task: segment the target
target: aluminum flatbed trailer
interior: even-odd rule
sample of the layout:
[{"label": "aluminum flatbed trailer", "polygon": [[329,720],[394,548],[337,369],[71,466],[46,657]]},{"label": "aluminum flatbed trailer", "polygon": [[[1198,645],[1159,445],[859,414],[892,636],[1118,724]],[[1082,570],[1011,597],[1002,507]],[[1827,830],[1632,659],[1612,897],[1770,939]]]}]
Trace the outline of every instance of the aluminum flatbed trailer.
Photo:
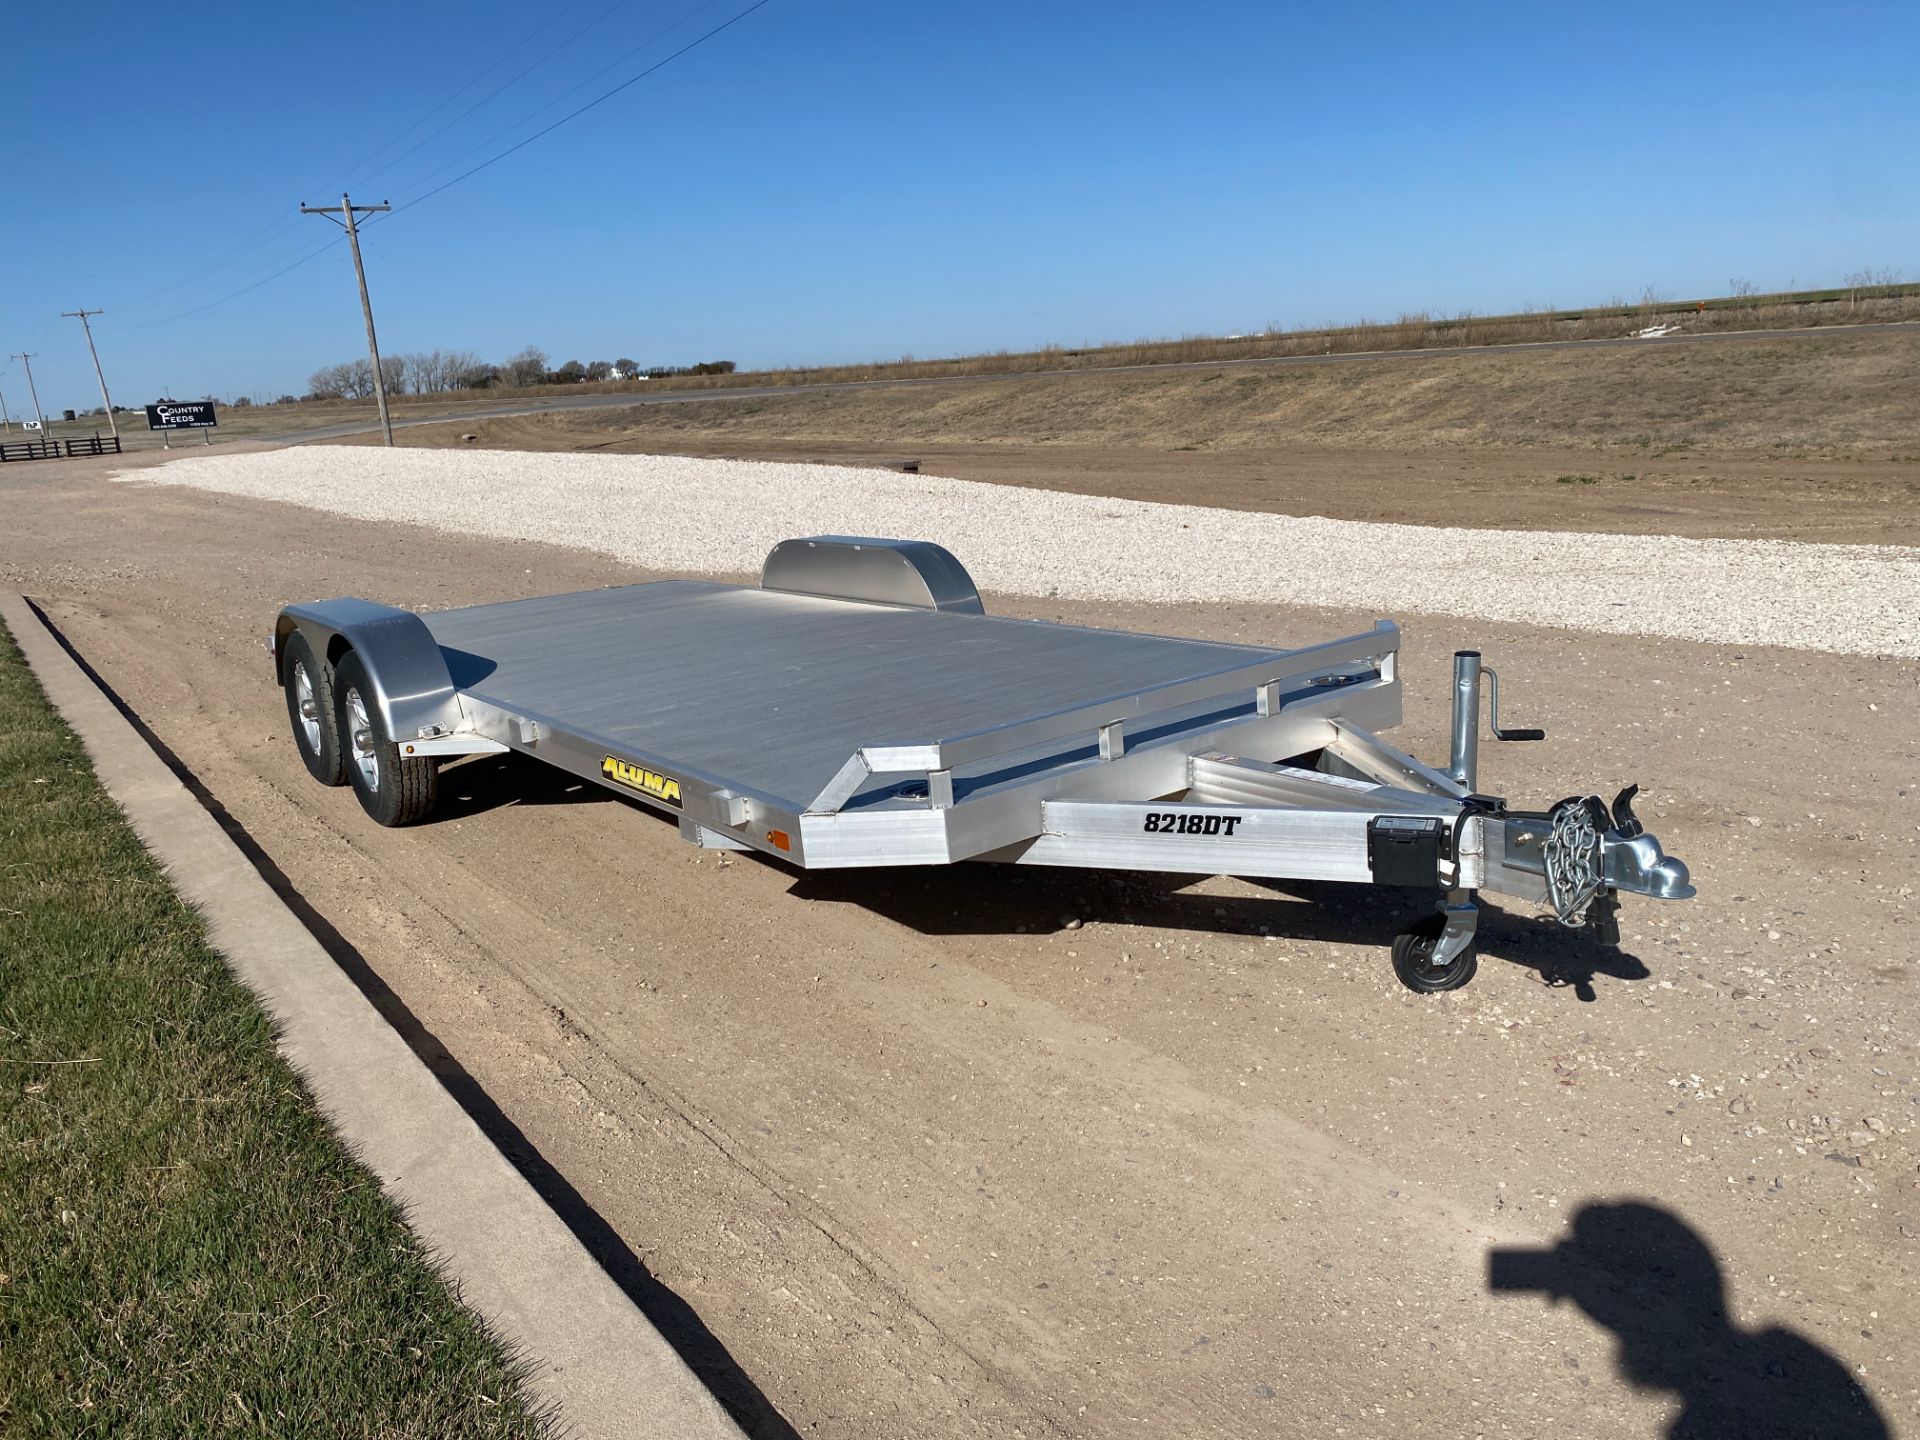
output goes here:
[{"label": "aluminum flatbed trailer", "polygon": [[297,746],[316,780],[349,785],[380,824],[413,824],[431,814],[442,760],[515,750],[678,817],[682,837],[702,847],[757,851],[804,869],[979,861],[1414,886],[1432,889],[1436,906],[1393,942],[1395,973],[1415,991],[1452,990],[1472,977],[1480,889],[1532,902],[1614,944],[1618,892],[1681,900],[1694,894],[1686,872],[1633,817],[1630,786],[1610,804],[1582,794],[1537,812],[1475,790],[1483,681],[1496,739],[1540,739],[1543,732],[1500,729],[1497,678],[1474,651],[1455,655],[1451,754],[1444,769],[1423,763],[1378,738],[1402,719],[1396,625],[1301,649],[1278,650],[987,616],[968,573],[949,551],[924,542],[828,537],[784,541],[769,554],[759,586],[667,581],[420,614],[349,597],[284,608],[271,644]]}]

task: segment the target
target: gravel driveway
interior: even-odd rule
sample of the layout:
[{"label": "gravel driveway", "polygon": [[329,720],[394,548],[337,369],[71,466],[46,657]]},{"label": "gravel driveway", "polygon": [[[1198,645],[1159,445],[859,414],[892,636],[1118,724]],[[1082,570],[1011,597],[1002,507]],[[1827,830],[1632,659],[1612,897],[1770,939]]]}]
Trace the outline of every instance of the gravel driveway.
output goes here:
[{"label": "gravel driveway", "polygon": [[456,533],[576,546],[660,570],[756,571],[770,546],[788,536],[824,533],[906,536],[938,541],[958,554],[984,590],[1123,603],[1263,602],[1464,616],[1608,632],[1869,655],[1920,656],[1920,552],[1914,548],[1436,528],[1247,513],[1007,487],[876,469],[663,456],[604,456],[490,451],[362,450],[331,447],[185,459],[126,478],[292,502],[355,518],[423,523]]}]

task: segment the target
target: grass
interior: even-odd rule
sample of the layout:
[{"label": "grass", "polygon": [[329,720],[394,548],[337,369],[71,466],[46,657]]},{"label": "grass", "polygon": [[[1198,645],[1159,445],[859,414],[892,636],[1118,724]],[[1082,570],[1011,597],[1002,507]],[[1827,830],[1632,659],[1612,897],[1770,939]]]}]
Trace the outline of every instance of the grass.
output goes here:
[{"label": "grass", "polygon": [[[1889,283],[1851,291],[1844,288],[1684,300],[1619,301],[1578,310],[1539,308],[1498,315],[1409,313],[1385,322],[1368,321],[1224,336],[1195,335],[1042,347],[930,359],[907,357],[863,363],[775,367],[717,376],[681,376],[656,380],[501,388],[391,397],[395,418],[411,418],[544,397],[766,387],[1110,370],[1130,366],[1244,361],[1310,355],[1438,349],[1473,350],[1528,343],[1619,338],[1651,323],[1676,322],[1687,333],[1765,329],[1829,328],[1839,333],[1861,323],[1920,320],[1920,284]],[[376,408],[370,399],[221,408],[215,443],[373,419]],[[136,412],[119,417],[123,442],[128,450],[158,448],[158,437],[146,431],[144,416]],[[82,437],[106,430],[104,418],[83,416],[72,422],[49,420],[48,432],[55,437]],[[187,432],[173,437],[176,447],[203,448],[203,435]],[[8,439],[27,438],[17,430]]]},{"label": "grass", "polygon": [[48,706],[9,636],[0,628],[0,1432],[8,1436],[539,1436],[547,1430],[518,1392],[519,1369],[455,1298],[370,1172],[348,1155],[275,1047],[269,1020],[206,943],[200,919],[182,903],[94,778],[78,740]]},{"label": "grass", "polygon": [[1050,381],[980,380],[963,384],[800,392],[776,397],[564,412],[402,431],[403,444],[459,444],[460,433],[479,433],[485,445],[528,449],[671,448],[692,439],[736,442],[874,440],[901,446],[1041,444],[1245,452],[1297,445],[1400,449],[1572,448],[1614,452],[1712,450],[1873,458],[1914,453],[1920,437],[1920,333],[1860,334],[1836,328],[1815,339],[1751,339],[1696,346],[1529,351],[1486,349],[1444,360],[1361,360],[1340,365],[1090,374]]},{"label": "grass", "polygon": [[1655,323],[1676,323],[1686,332],[1832,327],[1920,318],[1920,284],[1890,283],[1853,292],[1841,289],[1699,299],[1624,302],[1573,310],[1538,308],[1499,315],[1408,313],[1389,321],[1370,320],[1224,336],[1195,335],[1041,347],[930,359],[908,356],[864,363],[776,367],[712,376],[679,376],[654,380],[464,392],[470,400],[581,393],[628,393],[1004,375],[1418,349],[1478,348],[1530,343],[1620,338]]}]

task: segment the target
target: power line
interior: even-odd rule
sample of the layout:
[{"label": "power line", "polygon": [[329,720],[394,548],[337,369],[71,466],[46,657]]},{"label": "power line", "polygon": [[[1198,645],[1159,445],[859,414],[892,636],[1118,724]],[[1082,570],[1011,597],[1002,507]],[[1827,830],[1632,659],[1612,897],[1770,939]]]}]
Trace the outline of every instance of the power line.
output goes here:
[{"label": "power line", "polygon": [[551,49],[463,111],[373,172],[363,177],[358,183],[365,184],[383,174],[443,134],[544,64],[591,29],[600,24],[627,0],[615,0],[612,4]]},{"label": "power line", "polygon": [[[770,3],[770,0],[758,0],[644,69],[520,141],[415,198],[376,217],[368,225],[380,223],[493,166],[595,108],[702,45]],[[333,237],[284,266],[232,292],[170,316],[124,328],[134,331],[169,325],[226,304],[264,286],[315,259],[345,236]],[[658,33],[635,49],[643,49],[661,34],[669,33],[678,24]]]},{"label": "power line", "polygon": [[392,213],[397,215],[483,171],[523,149],[615,96],[721,33],[768,4],[771,0],[755,0],[752,4],[662,59],[538,131],[486,160],[400,206],[395,207]]},{"label": "power line", "polygon": [[255,290],[308,263],[338,243],[342,237],[331,237],[290,264],[235,291],[182,312],[161,319],[125,327],[129,330],[142,330],[171,324],[225,304]]},{"label": "power line", "polygon": [[[138,308],[177,287],[181,280],[215,274],[299,226],[299,216],[276,215],[275,219],[262,226],[240,242],[237,246],[202,265],[174,275],[165,286],[133,299],[118,302],[121,308]],[[559,21],[561,14],[557,13],[530,31],[521,41],[412,123],[391,135],[372,151],[347,168],[348,175],[375,159],[510,59],[522,48]]]},{"label": "power line", "polygon": [[347,168],[344,173],[352,179],[363,165],[370,163],[472,88],[488,75],[502,66],[563,17],[564,12],[557,10],[491,64],[470,77],[466,82],[413,122],[392,134],[378,147]]},{"label": "power line", "polygon": [[214,275],[268,245],[297,226],[296,216],[293,220],[283,219],[276,221],[256,232],[250,240],[204,264],[172,275],[165,284],[134,299],[116,301],[117,307],[122,310],[140,308],[178,288],[183,281]]},{"label": "power line", "polygon": [[[177,274],[164,286],[133,299],[116,302],[122,309],[142,307],[178,286],[181,280],[216,274],[299,226],[299,216],[290,217],[278,216],[240,242],[237,247],[202,265]],[[564,12],[557,12],[532,30],[514,47],[509,49],[490,65],[476,73],[464,84],[413,122],[390,136],[372,151],[346,169],[346,173],[351,174],[378,157],[494,71],[498,69],[563,17]],[[490,94],[486,99],[492,98],[569,43],[605,16],[609,10],[543,57],[541,61],[523,71]],[[480,106],[476,105],[426,139],[430,140]],[[409,150],[374,175],[381,173],[406,155],[414,152]],[[479,104],[487,103],[484,98]]]},{"label": "power line", "polygon": [[279,216],[241,240],[235,248],[223,253],[209,264],[218,267],[251,252],[296,225],[297,220],[290,220],[283,216]]},{"label": "power line", "polygon": [[570,96],[584,89],[595,80],[618,68],[665,36],[682,27],[695,16],[713,7],[720,0],[702,0],[702,2],[670,25],[654,32],[641,42],[569,88],[431,171],[397,188],[400,194],[415,189],[458,165],[471,156],[485,150],[531,121],[553,109]]},{"label": "power line", "polygon": [[[176,287],[182,279],[213,275],[266,246],[299,225],[298,215],[269,222],[234,249],[205,264],[177,275],[164,287],[132,300],[117,302],[123,308],[139,308]],[[530,31],[514,48],[480,71],[451,94],[348,168],[349,174],[367,164],[509,60],[562,17],[558,13]],[[452,120],[368,176],[367,180],[377,177],[507,89],[612,13],[624,0],[616,0],[613,5],[508,80]],[[225,299],[235,298],[306,262],[310,253],[253,285],[245,287]],[[183,314],[190,315],[225,302],[224,298]],[[146,324],[170,323],[164,319]],[[144,325],[129,328],[148,328]]]}]

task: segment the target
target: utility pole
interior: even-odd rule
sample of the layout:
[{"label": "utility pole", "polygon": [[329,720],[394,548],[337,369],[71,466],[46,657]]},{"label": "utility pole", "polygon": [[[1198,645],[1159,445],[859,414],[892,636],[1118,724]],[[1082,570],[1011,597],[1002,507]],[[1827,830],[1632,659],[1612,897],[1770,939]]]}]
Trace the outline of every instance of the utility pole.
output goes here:
[{"label": "utility pole", "polygon": [[89,316],[103,314],[101,309],[84,309],[74,312],[62,312],[62,318],[79,318],[82,322],[103,400],[105,410],[113,436],[118,439],[117,421],[91,334]]},{"label": "utility pole", "polygon": [[348,235],[357,277],[371,360],[373,383],[386,446],[392,447],[394,442],[385,384],[378,348],[374,322],[358,238],[357,213],[374,213],[390,211],[391,205],[385,203],[375,206],[356,206],[344,192],[341,207],[309,207],[302,203],[299,210],[304,214],[321,214],[331,219],[340,216],[335,222],[342,225]]},{"label": "utility pole", "polygon": [[0,391],[0,425],[4,426],[4,433],[11,434],[11,426],[10,415],[4,400],[4,394]]},{"label": "utility pole", "polygon": [[30,364],[31,354],[19,353],[10,357],[21,361],[25,370],[39,430],[42,437],[46,439],[47,433],[44,419],[37,397],[37,390],[32,377]]}]

